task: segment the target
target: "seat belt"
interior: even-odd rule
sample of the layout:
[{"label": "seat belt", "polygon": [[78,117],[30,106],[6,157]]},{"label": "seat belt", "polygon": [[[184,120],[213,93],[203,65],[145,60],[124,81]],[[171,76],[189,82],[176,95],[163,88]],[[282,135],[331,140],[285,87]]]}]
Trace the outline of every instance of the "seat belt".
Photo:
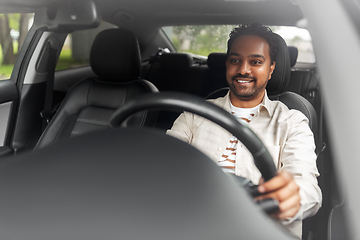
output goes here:
[{"label": "seat belt", "polygon": [[46,88],[45,98],[44,109],[40,114],[43,119],[43,130],[44,130],[51,120],[55,112],[52,110],[53,96],[54,77],[56,64],[57,50],[58,49],[53,48],[50,42],[50,40],[47,44],[46,49],[46,54],[48,55],[47,59],[48,63],[47,68],[48,70]]}]

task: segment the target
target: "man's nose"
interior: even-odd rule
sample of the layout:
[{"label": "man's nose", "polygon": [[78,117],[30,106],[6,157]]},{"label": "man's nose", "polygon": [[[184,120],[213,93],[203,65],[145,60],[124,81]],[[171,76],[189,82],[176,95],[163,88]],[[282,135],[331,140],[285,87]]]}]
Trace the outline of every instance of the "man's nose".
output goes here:
[{"label": "man's nose", "polygon": [[242,65],[241,63],[238,70],[238,74],[239,73],[243,75],[250,74],[251,70],[250,68],[250,64],[248,62],[244,61],[243,63],[242,61]]}]

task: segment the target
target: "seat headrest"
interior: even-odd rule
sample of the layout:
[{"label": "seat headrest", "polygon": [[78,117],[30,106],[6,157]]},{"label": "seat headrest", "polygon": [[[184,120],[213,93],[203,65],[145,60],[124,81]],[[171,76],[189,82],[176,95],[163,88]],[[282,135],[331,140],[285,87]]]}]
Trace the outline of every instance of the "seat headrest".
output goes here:
[{"label": "seat headrest", "polygon": [[114,28],[112,29],[108,29],[101,32],[97,35],[93,43],[90,54],[90,65],[95,74],[101,79],[105,81],[118,82],[125,82],[138,79],[140,75],[141,65],[141,59],[139,45],[136,37],[130,30]]},{"label": "seat headrest", "polygon": [[208,56],[207,63],[208,67],[212,69],[216,69],[221,70],[221,69],[226,70],[226,65],[227,55],[224,53],[210,53]]},{"label": "seat headrest", "polygon": [[289,82],[290,78],[291,69],[290,64],[290,58],[288,48],[283,38],[277,34],[274,33],[276,40],[277,40],[278,50],[277,54],[275,58],[276,65],[271,78],[268,82],[267,87],[266,87],[268,95],[274,94],[278,94],[283,92],[286,91],[287,86]]},{"label": "seat headrest", "polygon": [[290,63],[291,67],[294,67],[297,61],[298,53],[298,48],[293,46],[288,46],[288,49],[290,57]]},{"label": "seat headrest", "polygon": [[193,63],[193,59],[191,55],[184,53],[166,53],[162,55],[161,54],[160,62],[162,70],[171,72],[176,73],[182,73],[187,71],[191,67]]}]

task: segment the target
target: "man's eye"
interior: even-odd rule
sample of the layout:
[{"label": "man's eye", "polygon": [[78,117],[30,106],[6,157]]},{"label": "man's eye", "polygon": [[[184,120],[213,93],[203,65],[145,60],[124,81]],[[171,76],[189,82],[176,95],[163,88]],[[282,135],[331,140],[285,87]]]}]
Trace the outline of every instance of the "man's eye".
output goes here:
[{"label": "man's eye", "polygon": [[262,61],[258,60],[254,60],[251,62],[255,65],[263,64],[262,63]]},{"label": "man's eye", "polygon": [[233,63],[238,63],[240,61],[237,59],[230,59],[230,62]]}]

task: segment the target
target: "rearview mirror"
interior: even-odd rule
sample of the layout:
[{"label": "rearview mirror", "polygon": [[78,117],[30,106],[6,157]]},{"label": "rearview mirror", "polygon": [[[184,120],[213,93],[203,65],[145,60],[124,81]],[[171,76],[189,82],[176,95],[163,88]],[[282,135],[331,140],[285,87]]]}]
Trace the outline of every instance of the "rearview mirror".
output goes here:
[{"label": "rearview mirror", "polygon": [[69,0],[55,0],[35,14],[35,20],[34,24],[38,29],[42,29],[57,32],[63,33],[67,33],[79,30],[87,29],[96,27],[100,24],[101,20],[100,14],[96,7],[95,3],[91,0],[79,0],[75,1]]}]

